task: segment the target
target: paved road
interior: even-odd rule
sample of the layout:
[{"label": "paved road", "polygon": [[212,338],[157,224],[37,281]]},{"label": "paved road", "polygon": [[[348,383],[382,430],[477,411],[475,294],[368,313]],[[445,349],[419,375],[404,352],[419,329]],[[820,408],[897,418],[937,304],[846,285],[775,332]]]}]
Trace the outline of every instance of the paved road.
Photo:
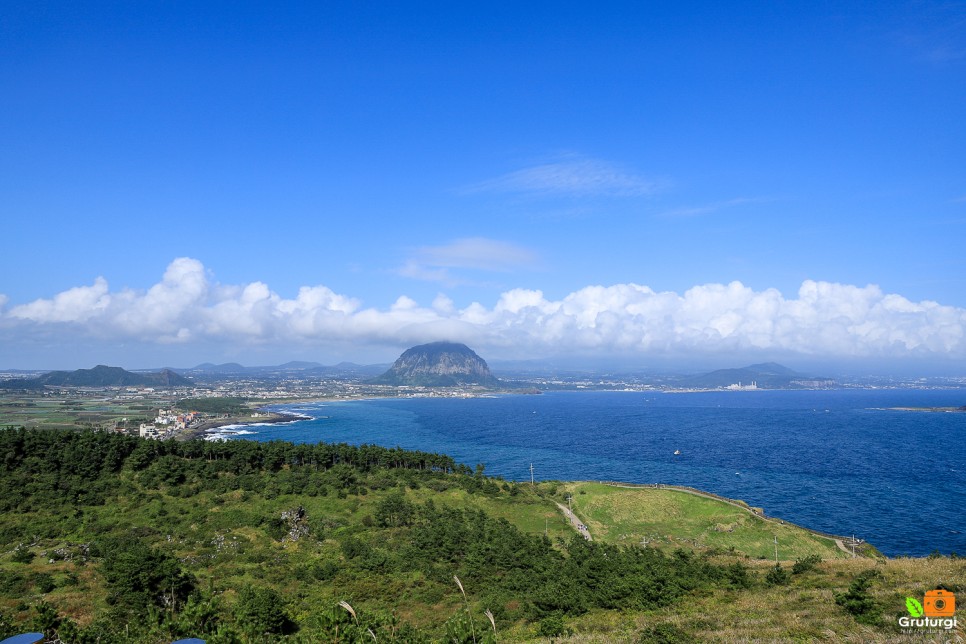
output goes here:
[{"label": "paved road", "polygon": [[564,514],[579,533],[588,541],[592,541],[593,539],[588,529],[573,513],[568,507],[560,503],[555,503]]}]

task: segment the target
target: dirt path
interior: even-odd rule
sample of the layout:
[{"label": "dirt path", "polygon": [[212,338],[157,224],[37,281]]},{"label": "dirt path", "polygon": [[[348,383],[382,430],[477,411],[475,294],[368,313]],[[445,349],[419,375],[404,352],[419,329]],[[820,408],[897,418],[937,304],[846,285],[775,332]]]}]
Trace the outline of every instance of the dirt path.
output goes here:
[{"label": "dirt path", "polygon": [[568,507],[560,503],[555,503],[564,514],[577,531],[588,541],[592,541],[593,539],[588,529],[576,516]]}]

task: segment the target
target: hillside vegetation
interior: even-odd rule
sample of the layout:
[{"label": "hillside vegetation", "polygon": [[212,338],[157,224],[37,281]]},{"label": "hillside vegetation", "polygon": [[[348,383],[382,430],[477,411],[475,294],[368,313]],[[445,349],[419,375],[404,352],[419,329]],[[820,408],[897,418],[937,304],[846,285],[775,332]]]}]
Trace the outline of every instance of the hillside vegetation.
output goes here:
[{"label": "hillside vegetation", "polygon": [[[188,635],[218,642],[521,641],[568,637],[576,641],[736,641],[744,638],[875,641],[898,637],[895,617],[904,610],[904,599],[941,585],[957,593],[966,567],[960,559],[836,561],[824,550],[776,565],[725,543],[683,548],[681,540],[643,548],[619,537],[632,529],[633,503],[616,491],[548,482],[534,486],[488,478],[481,466],[471,469],[443,455],[370,446],[247,442],[150,441],[108,433],[8,429],[0,431],[0,636],[37,628],[68,643],[165,642]],[[573,492],[576,509],[599,538],[591,543],[577,536],[557,508]],[[608,496],[616,509],[604,510]]]}]

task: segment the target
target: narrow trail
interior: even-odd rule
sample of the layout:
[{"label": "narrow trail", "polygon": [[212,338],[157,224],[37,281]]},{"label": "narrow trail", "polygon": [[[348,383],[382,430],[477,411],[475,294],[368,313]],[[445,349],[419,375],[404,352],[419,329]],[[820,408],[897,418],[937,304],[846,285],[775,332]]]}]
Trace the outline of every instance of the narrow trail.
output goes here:
[{"label": "narrow trail", "polygon": [[576,516],[568,507],[558,502],[556,505],[564,514],[577,531],[587,540],[592,541],[593,539],[588,529]]}]

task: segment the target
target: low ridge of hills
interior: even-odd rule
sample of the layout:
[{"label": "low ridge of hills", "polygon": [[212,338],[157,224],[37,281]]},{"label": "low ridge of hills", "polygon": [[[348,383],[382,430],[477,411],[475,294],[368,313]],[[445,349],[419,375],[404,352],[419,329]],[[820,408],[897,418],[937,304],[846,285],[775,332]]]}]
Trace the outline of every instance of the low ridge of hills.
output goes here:
[{"label": "low ridge of hills", "polygon": [[167,368],[155,373],[134,373],[119,367],[111,367],[103,365],[98,365],[91,369],[80,369],[72,371],[53,371],[34,378],[22,378],[0,381],[0,388],[11,389],[42,389],[47,386],[78,387],[154,386],[192,386],[192,381]]},{"label": "low ridge of hills", "polygon": [[735,385],[748,386],[754,384],[761,389],[823,388],[835,386],[835,381],[830,378],[795,371],[777,363],[769,362],[738,368],[720,369],[701,375],[682,378],[676,384],[680,386],[694,388],[723,388]]},{"label": "low ridge of hills", "polygon": [[[357,380],[375,384],[402,386],[448,387],[470,385],[490,387],[513,387],[515,383],[495,378],[485,360],[464,344],[449,342],[434,342],[409,348],[391,366],[384,364],[365,365],[347,362],[327,366],[317,362],[292,361],[276,366],[247,366],[237,363],[203,363],[191,368],[168,368],[131,372],[119,367],[100,366],[72,371],[53,371],[31,377],[17,377],[0,381],[0,390],[40,390],[47,386],[86,387],[141,386],[187,386],[228,378],[312,378]],[[833,378],[796,371],[772,361],[739,368],[725,368],[698,375],[645,377],[645,381],[667,387],[693,389],[755,388],[760,389],[820,389],[840,386]],[[541,372],[576,376],[599,372],[588,371],[562,372],[551,363],[534,362],[518,372],[525,378]],[[505,378],[514,371],[515,363],[501,363]],[[616,374],[611,376],[619,381],[626,374]]]},{"label": "low ridge of hills", "polygon": [[177,370],[201,377],[234,376],[239,375],[252,376],[293,375],[326,377],[330,378],[337,377],[355,378],[360,377],[371,377],[382,373],[387,368],[387,364],[363,365],[344,361],[334,365],[324,365],[318,362],[300,361],[291,361],[281,365],[273,366],[245,366],[238,363],[225,363],[221,364],[203,363],[191,368]]},{"label": "low ridge of hills", "polygon": [[469,385],[496,386],[501,382],[492,375],[486,362],[465,344],[449,342],[435,342],[413,347],[405,351],[385,373],[369,381],[374,384],[383,384],[401,386],[423,386],[440,387]]}]

